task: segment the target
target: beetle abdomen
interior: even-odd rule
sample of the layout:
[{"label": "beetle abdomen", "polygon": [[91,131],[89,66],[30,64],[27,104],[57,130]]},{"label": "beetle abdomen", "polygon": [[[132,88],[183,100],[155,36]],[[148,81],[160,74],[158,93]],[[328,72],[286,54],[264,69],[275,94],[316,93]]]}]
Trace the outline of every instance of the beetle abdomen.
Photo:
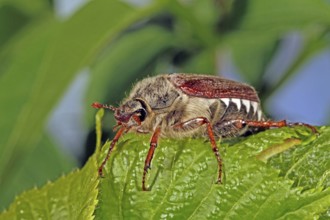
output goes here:
[{"label": "beetle abdomen", "polygon": [[245,126],[241,126],[241,123],[237,123],[241,120],[264,121],[265,119],[260,106],[259,102],[249,100],[245,99],[231,98],[221,98],[220,101],[222,110],[220,118],[213,123],[213,128],[216,135],[220,137],[232,137],[239,136],[243,135],[249,131],[252,132],[258,131]]}]

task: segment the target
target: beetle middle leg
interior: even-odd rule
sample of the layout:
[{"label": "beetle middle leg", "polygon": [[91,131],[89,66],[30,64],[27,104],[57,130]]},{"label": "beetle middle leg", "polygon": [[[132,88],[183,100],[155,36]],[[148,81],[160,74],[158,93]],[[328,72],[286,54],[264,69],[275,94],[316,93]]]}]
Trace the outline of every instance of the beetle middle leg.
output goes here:
[{"label": "beetle middle leg", "polygon": [[184,122],[178,123],[172,126],[175,131],[186,131],[196,129],[200,127],[201,126],[206,125],[207,127],[207,132],[211,145],[213,151],[217,160],[218,164],[218,176],[217,183],[222,183],[222,167],[223,165],[221,157],[218,149],[216,143],[214,134],[211,123],[210,123],[208,119],[204,117],[197,117]]}]

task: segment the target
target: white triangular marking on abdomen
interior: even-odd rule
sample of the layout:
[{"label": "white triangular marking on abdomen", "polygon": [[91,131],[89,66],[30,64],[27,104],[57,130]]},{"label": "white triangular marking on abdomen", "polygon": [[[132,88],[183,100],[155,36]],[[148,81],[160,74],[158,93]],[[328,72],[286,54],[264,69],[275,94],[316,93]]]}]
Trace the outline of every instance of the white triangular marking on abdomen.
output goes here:
[{"label": "white triangular marking on abdomen", "polygon": [[258,109],[258,119],[260,122],[262,117],[262,113],[261,109]]},{"label": "white triangular marking on abdomen", "polygon": [[238,112],[239,110],[240,112],[241,104],[241,100],[236,98],[232,98],[231,101],[237,105]]},{"label": "white triangular marking on abdomen", "polygon": [[242,99],[242,104],[246,107],[246,111],[248,114],[250,110],[250,106],[251,104],[249,100]]},{"label": "white triangular marking on abdomen", "polygon": [[251,106],[252,104],[254,114],[257,112],[258,104],[257,102],[251,101]]},{"label": "white triangular marking on abdomen", "polygon": [[227,107],[229,106],[230,100],[229,98],[221,98],[223,99],[219,99],[224,102]]}]

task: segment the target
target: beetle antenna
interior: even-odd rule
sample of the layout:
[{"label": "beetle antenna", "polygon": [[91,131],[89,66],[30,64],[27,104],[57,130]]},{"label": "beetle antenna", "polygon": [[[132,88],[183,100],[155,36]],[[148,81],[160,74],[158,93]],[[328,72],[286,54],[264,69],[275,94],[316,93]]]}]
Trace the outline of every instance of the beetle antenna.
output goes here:
[{"label": "beetle antenna", "polygon": [[97,102],[93,102],[91,106],[94,108],[98,109],[102,108],[109,109],[112,111],[115,111],[116,109],[116,108],[110,105],[102,104]]}]

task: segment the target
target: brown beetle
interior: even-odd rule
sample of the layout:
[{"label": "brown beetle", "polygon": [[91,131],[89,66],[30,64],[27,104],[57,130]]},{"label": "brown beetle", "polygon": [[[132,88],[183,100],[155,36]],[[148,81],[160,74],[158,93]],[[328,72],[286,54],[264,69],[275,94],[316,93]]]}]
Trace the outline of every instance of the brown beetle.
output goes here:
[{"label": "brown beetle", "polygon": [[103,169],[116,143],[121,136],[128,131],[134,131],[140,133],[152,133],[149,151],[145,161],[144,170],[142,180],[142,189],[147,191],[146,184],[146,175],[151,163],[160,136],[165,137],[178,138],[196,136],[200,135],[204,136],[208,136],[213,151],[218,163],[218,175],[217,182],[222,183],[222,161],[216,143],[216,138],[222,138],[240,136],[248,132],[252,133],[272,127],[279,127],[299,125],[309,127],[312,131],[316,133],[316,129],[310,125],[302,123],[287,123],[285,120],[276,122],[270,120],[266,120],[261,108],[258,96],[254,88],[246,84],[233,81],[215,76],[187,74],[165,74],[147,78],[137,83],[132,90],[129,95],[118,108],[98,103],[91,104],[95,108],[106,108],[114,111],[114,116],[117,121],[118,130],[111,144],[106,157],[98,170],[101,177],[103,174]]}]

